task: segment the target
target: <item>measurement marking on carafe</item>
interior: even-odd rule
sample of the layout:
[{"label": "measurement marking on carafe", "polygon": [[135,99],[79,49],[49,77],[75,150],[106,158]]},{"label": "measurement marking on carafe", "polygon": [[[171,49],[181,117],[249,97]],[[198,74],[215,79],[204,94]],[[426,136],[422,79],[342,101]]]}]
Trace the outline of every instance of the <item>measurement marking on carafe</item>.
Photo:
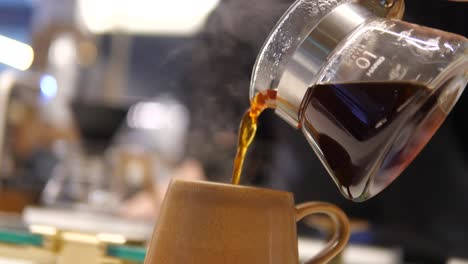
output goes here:
[{"label": "measurement marking on carafe", "polygon": [[373,76],[372,75],[385,60],[385,56],[384,58],[383,56],[379,58],[369,70],[369,71],[365,74],[369,77]]},{"label": "measurement marking on carafe", "polygon": [[[371,60],[373,60],[377,59],[378,56],[368,51],[364,51],[360,57],[357,57],[355,62],[358,67],[362,69],[368,69],[372,64]],[[370,76],[369,74],[372,74],[375,70],[385,59],[384,57],[380,57],[371,69],[368,74],[368,76]]]},{"label": "measurement marking on carafe", "polygon": [[381,32],[378,33],[381,35],[388,34],[388,31],[392,29],[392,28],[396,26],[396,24],[392,24],[388,26],[383,29],[382,28],[378,28],[376,29]]},{"label": "measurement marking on carafe", "polygon": [[411,35],[414,30],[415,29],[413,29],[409,30],[400,32],[399,36],[398,41],[400,41],[405,38],[408,38],[410,35],[411,37]]},{"label": "measurement marking on carafe", "polygon": [[385,118],[383,119],[376,124],[375,128],[378,129],[379,128],[387,122],[388,120],[389,119]]},{"label": "measurement marking on carafe", "polygon": [[397,24],[393,23],[389,25],[384,29],[389,30],[395,27],[396,25]]},{"label": "measurement marking on carafe", "polygon": [[377,55],[374,54],[368,51],[364,51],[364,53],[362,54],[367,55],[375,59],[377,58]]},{"label": "measurement marking on carafe", "polygon": [[450,43],[446,43],[448,42],[444,43],[444,47],[447,49],[446,52],[446,53],[450,53],[455,51],[454,47],[451,46]]},{"label": "measurement marking on carafe", "polygon": [[397,64],[394,68],[392,68],[389,74],[389,79],[392,80],[402,80],[406,75],[408,71],[408,69],[404,67],[403,68],[401,64]]}]

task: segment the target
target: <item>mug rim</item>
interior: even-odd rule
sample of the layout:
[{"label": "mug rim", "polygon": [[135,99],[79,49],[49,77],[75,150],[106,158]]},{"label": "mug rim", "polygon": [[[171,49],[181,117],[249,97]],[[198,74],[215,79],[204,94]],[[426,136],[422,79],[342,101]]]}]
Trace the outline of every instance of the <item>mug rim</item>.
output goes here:
[{"label": "mug rim", "polygon": [[236,185],[227,183],[211,181],[203,180],[186,180],[174,178],[170,181],[168,189],[169,191],[171,188],[171,186],[180,185],[180,184],[184,185],[193,184],[200,186],[207,187],[215,189],[231,189],[231,190],[235,189],[245,191],[260,193],[264,195],[284,196],[293,200],[294,202],[294,198],[292,193],[287,191],[278,190],[258,187],[243,185]]}]

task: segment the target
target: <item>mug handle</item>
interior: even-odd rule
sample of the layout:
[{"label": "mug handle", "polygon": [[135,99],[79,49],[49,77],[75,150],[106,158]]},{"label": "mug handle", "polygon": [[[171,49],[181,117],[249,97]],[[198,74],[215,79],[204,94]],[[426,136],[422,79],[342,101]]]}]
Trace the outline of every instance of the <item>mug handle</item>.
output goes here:
[{"label": "mug handle", "polygon": [[320,264],[327,263],[340,253],[346,245],[350,236],[350,227],[348,218],[342,210],[334,205],[322,202],[306,202],[308,203],[303,203],[296,206],[296,221],[298,222],[308,215],[317,214],[325,214],[332,220],[334,232],[332,237],[323,250],[319,252],[316,256],[307,262],[305,264]]}]

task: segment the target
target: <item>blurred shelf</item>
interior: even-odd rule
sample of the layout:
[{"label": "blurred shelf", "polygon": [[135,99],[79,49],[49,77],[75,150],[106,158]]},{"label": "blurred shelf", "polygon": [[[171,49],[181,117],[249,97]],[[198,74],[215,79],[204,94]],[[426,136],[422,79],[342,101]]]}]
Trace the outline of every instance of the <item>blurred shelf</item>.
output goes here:
[{"label": "blurred shelf", "polygon": [[146,248],[133,246],[123,246],[109,245],[107,249],[107,255],[113,257],[119,258],[119,259],[137,262],[143,262],[146,254]]},{"label": "blurred shelf", "polygon": [[60,230],[70,230],[78,232],[90,233],[99,234],[97,233],[115,234],[122,235],[129,241],[146,241],[150,239],[153,229],[154,223],[123,218],[102,213],[67,209],[57,209],[33,207],[27,207],[23,213],[23,222],[29,226],[33,225],[48,226],[54,227]]},{"label": "blurred shelf", "polygon": [[40,247],[43,245],[43,237],[40,235],[32,234],[28,232],[23,231],[19,231],[0,229],[0,243],[12,244],[17,245],[28,245]]}]

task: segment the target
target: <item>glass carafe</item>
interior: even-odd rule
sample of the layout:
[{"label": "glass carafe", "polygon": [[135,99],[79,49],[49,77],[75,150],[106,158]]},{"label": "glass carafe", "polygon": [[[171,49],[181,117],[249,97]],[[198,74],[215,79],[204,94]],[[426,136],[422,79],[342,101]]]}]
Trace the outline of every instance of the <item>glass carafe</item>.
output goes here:
[{"label": "glass carafe", "polygon": [[294,127],[300,128],[316,153],[338,186],[343,195],[355,201],[363,201],[377,194],[390,184],[410,163],[427,143],[455,104],[468,82],[468,40],[461,36],[400,21],[404,7],[403,1],[353,1],[299,0],[291,7],[276,26],[261,51],[254,69],[251,86],[251,97],[269,90],[276,90],[275,112]]}]

